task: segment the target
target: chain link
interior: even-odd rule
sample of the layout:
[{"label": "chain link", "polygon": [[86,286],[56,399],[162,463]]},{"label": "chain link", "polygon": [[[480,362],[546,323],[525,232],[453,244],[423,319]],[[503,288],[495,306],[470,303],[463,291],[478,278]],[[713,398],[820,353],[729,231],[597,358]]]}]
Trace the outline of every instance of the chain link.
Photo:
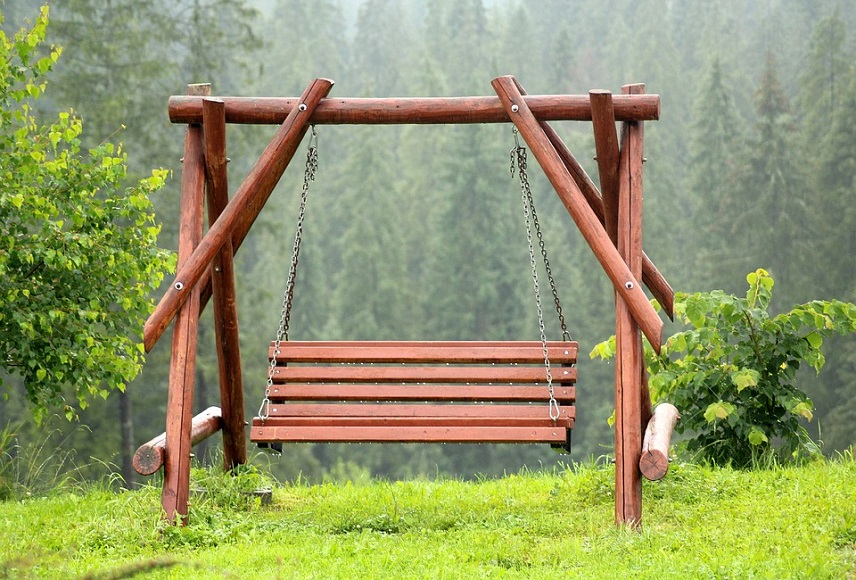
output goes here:
[{"label": "chain link", "polygon": [[311,133],[307,152],[300,203],[291,259],[285,290],[283,296],[279,325],[274,343],[274,353],[270,360],[266,389],[264,398],[259,409],[258,415],[263,422],[269,417],[270,396],[276,364],[276,360],[282,341],[288,341],[288,335],[294,295],[294,290],[302,238],[309,188],[310,184],[314,182],[318,166],[317,143],[317,134],[314,124],[311,128]]},{"label": "chain link", "polygon": [[510,172],[513,178],[516,168],[521,184],[521,191],[529,254],[532,273],[541,343],[544,360],[549,397],[549,415],[554,422],[560,417],[560,410],[555,396],[544,321],[542,303],[537,268],[537,263],[532,231],[534,226],[540,251],[551,288],[564,340],[570,340],[570,335],[562,310],[557,288],[549,262],[541,228],[538,220],[527,172],[527,156],[526,149],[520,145],[516,126],[513,130],[515,141],[515,146],[510,153]]}]

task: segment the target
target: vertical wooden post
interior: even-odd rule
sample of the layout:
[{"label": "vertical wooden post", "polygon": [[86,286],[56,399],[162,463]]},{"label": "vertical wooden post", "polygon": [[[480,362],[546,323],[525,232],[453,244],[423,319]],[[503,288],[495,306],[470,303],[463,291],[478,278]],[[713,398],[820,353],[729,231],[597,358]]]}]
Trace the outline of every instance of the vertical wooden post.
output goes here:
[{"label": "vertical wooden post", "polygon": [[[639,462],[641,456],[642,436],[644,359],[640,329],[622,296],[616,294],[616,413],[615,428],[616,464],[615,483],[616,489],[615,518],[617,524],[641,525],[642,513],[642,489]],[[618,251],[637,280],[641,278],[642,262],[642,187],[643,123],[625,122],[619,165],[618,225]],[[624,86],[622,92],[633,92],[645,90],[643,85]]]},{"label": "vertical wooden post", "polygon": [[[229,237],[214,259],[211,268],[214,316],[218,361],[224,459],[224,469],[228,470],[247,461],[241,358],[239,344],[239,335],[232,241]],[[206,98],[203,102],[203,128],[205,144],[206,188],[209,225],[214,224],[228,204],[228,186],[227,177],[225,104],[222,100]]]},{"label": "vertical wooden post", "polygon": [[[188,510],[194,382],[199,311],[199,288],[189,288],[189,298],[178,312],[175,320],[169,376],[166,429],[166,441],[162,503],[167,520],[176,524],[176,516],[185,524]],[[184,155],[182,169],[178,258],[178,269],[184,264],[202,239],[203,222],[203,204],[205,177],[202,126],[190,125],[186,129]],[[210,95],[210,85],[188,85],[188,95]]]},{"label": "vertical wooden post", "polygon": [[609,91],[599,90],[589,91],[592,113],[592,122],[595,140],[600,181],[603,210],[603,221],[606,231],[617,246],[617,214],[619,147],[618,139],[616,131],[612,95]]}]

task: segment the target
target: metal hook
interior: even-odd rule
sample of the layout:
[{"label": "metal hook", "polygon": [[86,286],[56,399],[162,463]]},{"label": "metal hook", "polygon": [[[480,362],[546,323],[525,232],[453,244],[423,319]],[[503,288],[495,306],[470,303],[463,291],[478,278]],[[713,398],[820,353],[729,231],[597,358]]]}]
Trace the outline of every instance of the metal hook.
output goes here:
[{"label": "metal hook", "polygon": [[522,147],[519,140],[519,131],[516,126],[512,126],[512,130],[515,142],[515,145],[510,152],[510,172],[512,179],[515,174],[516,166],[520,165],[520,155],[525,152],[525,148]]},{"label": "metal hook", "polygon": [[555,422],[560,418],[561,413],[558,402],[554,397],[549,400],[549,415],[551,420]]},{"label": "metal hook", "polygon": [[517,149],[521,148],[521,146],[519,140],[519,131],[517,127],[513,125],[512,129],[514,137],[515,143],[515,149]]},{"label": "metal hook", "polygon": [[309,148],[317,147],[318,137],[315,124],[310,126],[311,130],[309,144]]}]

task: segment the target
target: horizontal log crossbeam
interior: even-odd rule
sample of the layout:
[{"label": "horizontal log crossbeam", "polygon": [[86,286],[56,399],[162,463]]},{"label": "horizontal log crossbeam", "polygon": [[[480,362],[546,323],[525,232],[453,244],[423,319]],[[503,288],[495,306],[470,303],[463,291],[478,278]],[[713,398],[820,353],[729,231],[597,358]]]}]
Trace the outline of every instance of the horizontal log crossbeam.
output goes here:
[{"label": "horizontal log crossbeam", "polygon": [[[328,98],[319,103],[309,120],[311,124],[432,124],[508,123],[510,119],[498,98],[491,96],[476,97],[396,98]],[[226,97],[217,97],[225,103],[226,122],[236,124],[281,124],[301,101],[291,97]],[[589,121],[593,118],[589,95],[535,95],[526,97],[526,103],[537,119],[544,121],[559,121],[564,120]],[[641,95],[614,95],[613,100],[616,121],[658,120],[660,112],[659,94]],[[169,98],[169,118],[172,123],[202,123],[202,98],[180,95]]]}]

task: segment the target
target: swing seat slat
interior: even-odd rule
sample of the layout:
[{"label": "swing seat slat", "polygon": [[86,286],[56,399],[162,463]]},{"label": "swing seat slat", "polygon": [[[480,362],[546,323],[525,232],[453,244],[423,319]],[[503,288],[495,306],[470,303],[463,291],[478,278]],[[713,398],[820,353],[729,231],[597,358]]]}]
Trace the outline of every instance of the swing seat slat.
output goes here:
[{"label": "swing seat slat", "polygon": [[[332,419],[368,419],[381,418],[426,420],[433,419],[447,420],[484,418],[494,420],[515,419],[540,421],[548,417],[541,405],[524,405],[500,404],[484,405],[436,404],[404,404],[384,403],[380,404],[364,403],[359,404],[349,403],[345,404],[325,403],[289,403],[284,405],[272,403],[269,419],[280,418],[297,420],[301,418],[315,418],[322,417]],[[574,406],[559,406],[560,412],[558,421],[567,422],[574,419]]]},{"label": "swing seat slat", "polygon": [[302,442],[347,443],[540,443],[550,443],[558,446],[567,444],[567,429],[554,427],[486,426],[463,425],[459,426],[391,426],[374,424],[369,426],[339,427],[332,426],[308,427],[277,427],[271,426],[260,428],[254,440],[258,443]]},{"label": "swing seat slat", "polygon": [[[284,401],[293,400],[336,401],[421,401],[429,402],[444,401],[522,402],[533,401],[547,401],[549,397],[547,385],[533,386],[509,385],[454,385],[450,384],[408,385],[352,384],[347,385],[307,384],[296,383],[285,386],[274,384],[271,391],[272,399]],[[576,393],[575,386],[554,385],[554,396],[559,403],[574,403]]]},{"label": "swing seat slat", "polygon": [[566,446],[575,420],[575,395],[577,342],[547,342],[554,395],[559,416],[555,421],[550,416],[550,396],[541,341],[501,342],[399,342],[383,341],[303,342],[289,341],[271,345],[270,355],[275,361],[267,417],[254,419],[250,439],[258,443],[301,442],[433,442],[456,443],[547,443]]},{"label": "swing seat slat", "polygon": [[[291,341],[280,345],[282,353],[276,355],[278,362],[293,362],[382,363],[408,363],[443,364],[447,363],[500,364],[541,364],[545,361],[541,341],[373,341],[369,342],[353,341],[315,341],[299,342]],[[548,352],[551,362],[560,363],[564,358],[572,362],[576,361],[578,346],[576,342],[566,341],[562,342],[548,342]],[[275,344],[271,343],[269,357],[275,357]]]}]

